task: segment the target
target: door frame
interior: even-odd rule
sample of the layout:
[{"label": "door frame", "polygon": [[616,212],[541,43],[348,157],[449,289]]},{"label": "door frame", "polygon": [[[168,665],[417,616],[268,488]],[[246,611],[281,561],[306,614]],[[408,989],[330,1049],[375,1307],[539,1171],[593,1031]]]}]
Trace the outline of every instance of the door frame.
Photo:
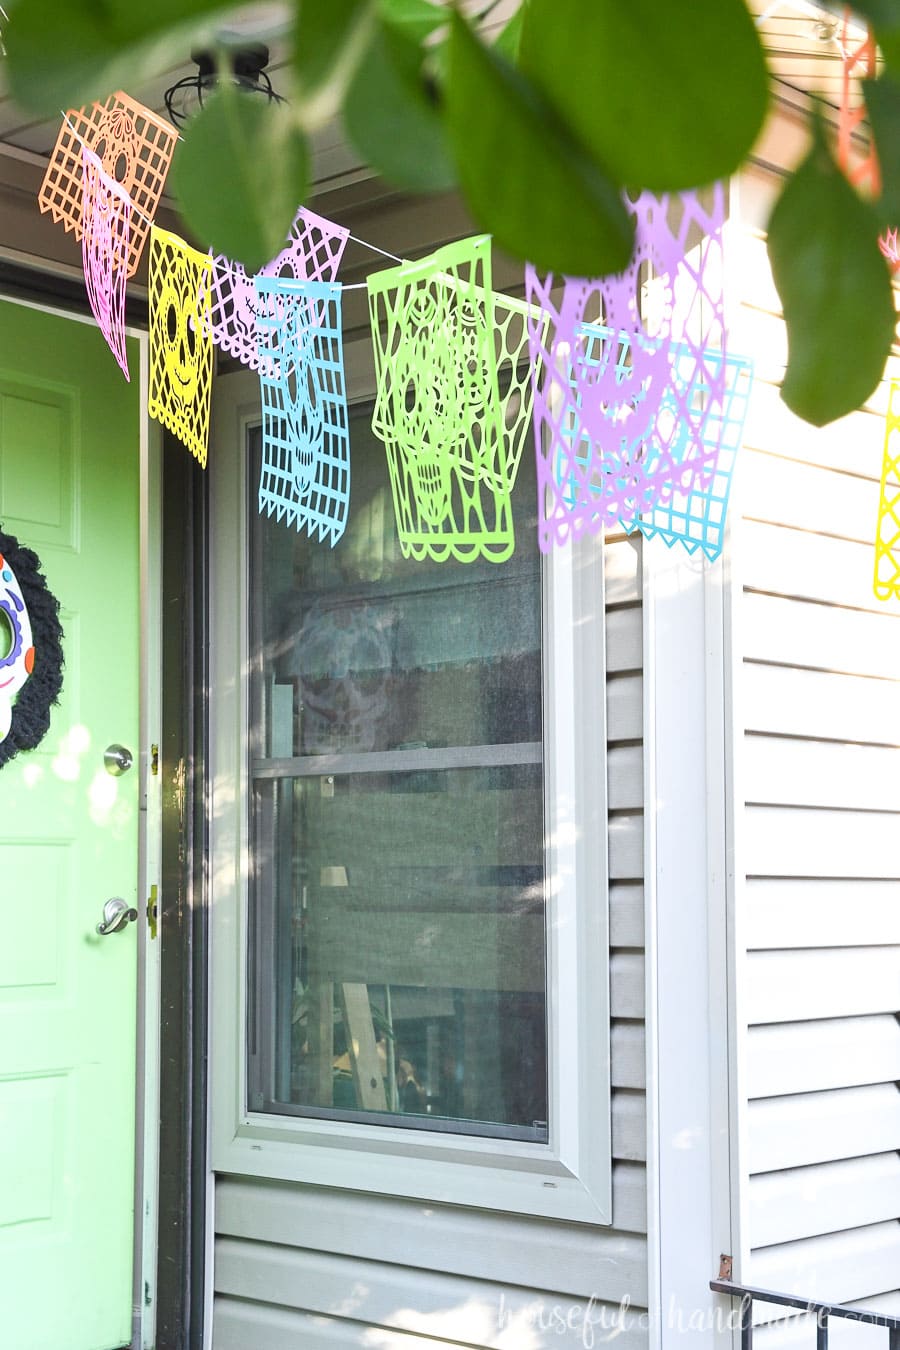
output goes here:
[{"label": "door frame", "polygon": [[[162,430],[148,417],[149,361],[149,336],[146,328],[126,324],[125,333],[139,345],[138,385],[140,614],[138,791],[139,797],[138,848],[136,871],[140,912],[137,928],[134,1250],[132,1300],[132,1350],[152,1350],[155,1340],[157,1264],[159,1151],[158,1147],[160,1038],[159,1030],[160,942],[151,940],[146,910],[152,887],[160,884],[161,778],[152,772],[151,745],[161,742],[161,493],[160,480]],[[37,272],[5,266],[0,300],[71,321],[96,326],[94,318],[75,301],[55,303],[44,297],[47,280],[59,281],[67,299],[71,292],[67,272],[56,278],[52,267]]]}]

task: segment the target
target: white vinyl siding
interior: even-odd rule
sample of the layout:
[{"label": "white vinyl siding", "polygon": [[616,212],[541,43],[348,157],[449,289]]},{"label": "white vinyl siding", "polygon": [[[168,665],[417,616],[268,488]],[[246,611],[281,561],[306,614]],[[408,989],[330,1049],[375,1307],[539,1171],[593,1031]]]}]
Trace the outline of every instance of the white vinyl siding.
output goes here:
[{"label": "white vinyl siding", "polygon": [[[744,1048],[744,1243],[750,1254],[740,1281],[774,1290],[896,1312],[900,1307],[900,681],[900,604],[876,601],[871,589],[887,388],[877,389],[870,406],[821,431],[798,421],[781,404],[776,387],[785,366],[786,338],[761,236],[740,242],[746,302],[740,316],[741,347],[756,358],[756,380],[739,474],[734,550],[740,586],[733,626],[738,672],[736,706],[744,737],[738,751],[738,910],[744,941],[737,958],[747,1036]],[[815,1327],[760,1306],[759,1350],[814,1346]],[[760,218],[774,187],[771,173],[748,173],[742,185],[750,214]],[[886,1345],[887,1332],[832,1323],[833,1345]]]}]

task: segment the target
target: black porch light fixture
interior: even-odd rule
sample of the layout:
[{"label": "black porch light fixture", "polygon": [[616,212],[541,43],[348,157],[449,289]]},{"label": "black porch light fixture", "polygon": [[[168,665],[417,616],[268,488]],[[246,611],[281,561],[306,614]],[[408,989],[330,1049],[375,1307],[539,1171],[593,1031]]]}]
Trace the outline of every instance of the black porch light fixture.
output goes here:
[{"label": "black porch light fixture", "polygon": [[266,68],[270,58],[269,49],[264,43],[242,43],[233,47],[224,46],[216,50],[195,50],[191,52],[191,58],[198,70],[179,80],[165,91],[164,100],[169,117],[176,126],[181,127],[202,107],[206,98],[210,96],[223,81],[232,83],[243,93],[264,97],[271,102],[284,103],[285,99],[276,92]]}]

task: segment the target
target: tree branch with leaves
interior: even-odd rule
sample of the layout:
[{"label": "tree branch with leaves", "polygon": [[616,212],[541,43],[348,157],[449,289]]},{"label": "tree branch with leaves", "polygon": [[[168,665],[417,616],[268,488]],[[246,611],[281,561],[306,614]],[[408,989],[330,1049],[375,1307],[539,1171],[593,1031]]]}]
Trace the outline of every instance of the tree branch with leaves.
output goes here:
[{"label": "tree branch with leaves", "polygon": [[[743,0],[692,0],[689,11],[665,0],[525,0],[498,35],[486,37],[495,2],[476,9],[421,0],[293,0],[291,101],[284,106],[241,97],[227,80],[185,129],[172,172],[178,208],[193,237],[256,270],[279,250],[310,183],[310,137],[336,116],[361,158],[388,182],[411,192],[435,192],[458,186],[474,219],[510,254],[557,274],[598,276],[622,271],[631,256],[634,227],[622,194],[693,189],[738,172],[762,131],[769,107],[769,71],[756,25]],[[894,339],[896,319],[890,268],[879,247],[879,236],[900,222],[900,7],[895,0],[856,0],[856,13],[872,25],[884,62],[883,73],[863,86],[883,179],[878,199],[862,197],[838,167],[820,114],[812,114],[809,154],[786,181],[768,224],[769,254],[787,325],[789,354],[782,396],[793,412],[819,426],[857,408],[877,387]],[[147,7],[127,0],[15,0],[4,36],[10,93],[24,109],[43,115],[142,85],[183,60],[191,46],[208,46],[228,68],[228,11],[216,0],[157,0]]]}]

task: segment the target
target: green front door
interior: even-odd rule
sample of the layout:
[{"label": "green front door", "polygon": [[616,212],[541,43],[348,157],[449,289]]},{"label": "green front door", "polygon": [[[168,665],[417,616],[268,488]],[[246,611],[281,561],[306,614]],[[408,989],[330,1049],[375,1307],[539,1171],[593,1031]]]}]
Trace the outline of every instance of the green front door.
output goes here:
[{"label": "green front door", "polygon": [[[132,384],[126,384],[95,326],[0,301],[0,527],[39,554],[49,586],[61,603],[65,659],[64,690],[42,745],[0,768],[0,1345],[11,1350],[106,1350],[131,1344],[134,1200],[136,992],[138,923],[103,938],[95,932],[106,900],[117,895],[138,909],[139,437],[138,352],[131,343]],[[104,749],[115,742],[132,750],[136,767],[116,778],[104,769]]]}]

